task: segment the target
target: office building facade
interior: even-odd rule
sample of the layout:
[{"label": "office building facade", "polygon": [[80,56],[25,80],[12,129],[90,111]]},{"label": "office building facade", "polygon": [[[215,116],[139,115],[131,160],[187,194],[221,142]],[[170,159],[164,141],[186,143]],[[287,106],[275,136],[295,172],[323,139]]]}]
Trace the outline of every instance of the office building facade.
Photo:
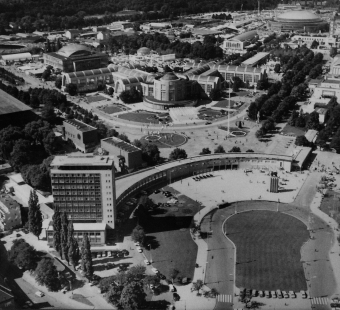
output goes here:
[{"label": "office building facade", "polygon": [[66,212],[70,220],[76,223],[87,223],[91,225],[100,224],[104,224],[113,229],[115,225],[116,210],[115,209],[115,177],[113,157],[107,156],[81,155],[56,156],[51,164],[51,174],[52,190],[54,201],[54,205],[61,212]]}]

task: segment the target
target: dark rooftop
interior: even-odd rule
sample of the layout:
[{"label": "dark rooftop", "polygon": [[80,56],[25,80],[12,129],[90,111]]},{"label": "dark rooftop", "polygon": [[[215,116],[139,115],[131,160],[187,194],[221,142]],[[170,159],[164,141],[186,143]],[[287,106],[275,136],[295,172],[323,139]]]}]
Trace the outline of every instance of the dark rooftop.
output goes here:
[{"label": "dark rooftop", "polygon": [[4,115],[12,113],[27,111],[31,110],[31,108],[12,96],[8,94],[2,90],[0,90],[0,115]]},{"label": "dark rooftop", "polygon": [[75,119],[68,119],[70,120],[65,120],[64,123],[67,123],[75,127],[79,130],[83,132],[92,131],[97,129],[93,127]]},{"label": "dark rooftop", "polygon": [[101,140],[104,141],[117,147],[127,152],[135,152],[140,150],[139,148],[122,140],[118,138],[112,137],[108,138]]}]

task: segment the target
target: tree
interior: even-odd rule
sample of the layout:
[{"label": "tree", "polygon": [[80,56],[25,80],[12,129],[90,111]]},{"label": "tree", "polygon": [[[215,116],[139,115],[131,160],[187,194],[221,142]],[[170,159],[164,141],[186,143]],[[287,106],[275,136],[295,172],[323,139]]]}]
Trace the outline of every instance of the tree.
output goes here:
[{"label": "tree", "polygon": [[209,148],[203,148],[201,152],[200,151],[199,155],[204,155],[211,154],[211,152]]},{"label": "tree", "polygon": [[211,99],[211,100],[215,101],[219,99],[221,95],[221,93],[219,89],[213,88],[210,93],[209,95]]},{"label": "tree", "polygon": [[61,246],[63,254],[65,260],[69,263],[68,250],[68,240],[69,242],[68,235],[68,227],[69,223],[68,222],[68,218],[66,212],[63,212],[61,218]]},{"label": "tree", "polygon": [[74,267],[74,271],[75,269],[75,268],[78,264],[80,259],[80,255],[79,246],[77,241],[73,236],[73,225],[72,221],[70,221],[68,227],[68,256],[69,260]]},{"label": "tree", "polygon": [[63,257],[62,255],[61,236],[61,213],[60,213],[58,208],[56,208],[52,217],[53,225],[53,246],[56,251],[59,252],[61,258]]},{"label": "tree", "polygon": [[136,139],[131,143],[134,145],[139,148],[141,148],[143,144],[142,143],[140,140]]},{"label": "tree", "polygon": [[47,121],[51,123],[53,123],[55,120],[56,116],[54,110],[54,108],[52,104],[45,104],[42,110],[41,117]]},{"label": "tree", "polygon": [[300,135],[299,137],[298,135],[295,141],[295,144],[298,146],[310,146],[310,143],[304,135]]},{"label": "tree", "polygon": [[142,152],[142,159],[150,166],[157,164],[160,160],[160,152],[158,147],[156,144],[148,143],[143,143],[142,148],[141,146]]},{"label": "tree", "polygon": [[306,124],[306,129],[310,129],[319,130],[320,125],[319,122],[319,114],[315,111],[313,111],[313,112],[309,114],[307,123]]},{"label": "tree", "polygon": [[179,273],[180,272],[176,269],[172,267],[171,267],[169,271],[169,276],[172,280],[172,285],[174,282],[174,281],[178,275]]},{"label": "tree", "polygon": [[240,147],[235,146],[228,152],[241,152],[241,151]]},{"label": "tree", "polygon": [[226,153],[226,152],[223,146],[222,145],[218,145],[215,149],[214,151],[215,155],[217,153]]},{"label": "tree", "polygon": [[108,287],[106,291],[102,289],[101,288],[101,292],[106,292],[105,297],[107,301],[119,309],[121,308],[120,303],[120,301],[122,293],[124,286],[120,285],[113,285]]},{"label": "tree", "polygon": [[238,89],[244,86],[244,85],[243,81],[238,77],[236,75],[233,79],[233,92],[237,92],[240,90]]},{"label": "tree", "polygon": [[337,48],[336,47],[332,47],[330,50],[330,57],[335,57],[337,54]]},{"label": "tree", "polygon": [[24,239],[17,239],[13,241],[13,244],[9,252],[8,256],[9,260],[11,263],[15,263],[18,267],[23,269],[26,270],[30,270],[35,269],[36,265],[36,252],[32,246],[27,243]]},{"label": "tree", "polygon": [[53,261],[49,258],[44,258],[40,261],[39,261],[38,265],[35,271],[36,277],[36,281],[37,281],[39,285],[45,285],[48,289],[50,291],[58,291],[60,288],[61,284],[59,279],[57,270],[53,263]]},{"label": "tree", "polygon": [[[15,142],[12,152],[10,154],[9,162],[15,171],[19,171],[20,170],[22,166],[32,163],[33,159],[32,145],[31,145],[30,141],[22,139],[20,139]],[[9,146],[9,142],[6,146],[4,147]]]},{"label": "tree", "polygon": [[125,142],[130,143],[131,143],[131,142],[127,136],[128,135],[123,134],[119,134],[118,137],[120,139]]},{"label": "tree", "polygon": [[31,232],[36,236],[38,237],[38,241],[42,230],[42,215],[40,209],[38,197],[35,190],[34,190],[32,191],[31,191],[28,203],[29,208],[28,212],[29,230]]},{"label": "tree", "polygon": [[180,148],[175,148],[171,153],[170,152],[169,159],[174,160],[182,159],[186,159],[187,158],[187,154],[185,150]]},{"label": "tree", "polygon": [[94,270],[93,271],[92,259],[90,242],[86,233],[84,236],[82,245],[81,250],[81,265],[83,272],[85,272],[86,277],[91,278],[92,278]]},{"label": "tree", "polygon": [[55,87],[59,89],[61,89],[62,85],[62,79],[63,78],[59,77],[55,80]]},{"label": "tree", "polygon": [[326,109],[331,109],[335,108],[338,104],[337,99],[337,97],[333,96],[328,103],[326,107],[328,108]]},{"label": "tree", "polygon": [[316,49],[319,45],[319,44],[316,40],[312,40],[314,41],[312,42],[310,48],[312,49]]},{"label": "tree", "polygon": [[255,150],[249,149],[245,152],[253,153],[254,151]]},{"label": "tree", "polygon": [[142,281],[145,276],[146,267],[142,265],[139,264],[131,267],[126,274],[126,281],[129,283],[135,281],[137,282]]},{"label": "tree", "polygon": [[193,289],[197,291],[199,291],[203,286],[204,285],[202,280],[198,280],[195,282],[193,282]]},{"label": "tree", "polygon": [[73,96],[76,95],[78,90],[77,89],[77,85],[72,83],[70,83],[66,85],[65,90],[68,94],[69,92],[69,95]]},{"label": "tree", "polygon": [[145,301],[146,295],[143,288],[143,284],[140,282],[131,282],[124,286],[124,287],[121,294],[120,301],[120,305],[125,309],[137,310],[143,308],[145,304]]},{"label": "tree", "polygon": [[275,73],[280,73],[281,67],[281,66],[278,62],[276,65],[275,63],[274,70]]},{"label": "tree", "polygon": [[42,80],[43,78],[46,82],[48,80],[51,75],[51,71],[47,69],[42,73]]},{"label": "tree", "polygon": [[144,242],[145,236],[145,232],[142,226],[138,225],[133,229],[131,236],[131,237],[134,242],[138,242],[142,245]]},{"label": "tree", "polygon": [[149,285],[147,286],[153,285],[155,287],[159,285],[160,283],[160,278],[158,276],[154,275],[148,275],[144,277],[143,281],[144,285]]}]

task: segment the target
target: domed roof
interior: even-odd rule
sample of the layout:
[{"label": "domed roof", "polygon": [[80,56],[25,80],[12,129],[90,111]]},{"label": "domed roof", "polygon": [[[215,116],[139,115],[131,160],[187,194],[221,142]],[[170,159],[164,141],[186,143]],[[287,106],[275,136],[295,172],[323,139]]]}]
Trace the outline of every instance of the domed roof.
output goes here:
[{"label": "domed roof", "polygon": [[282,14],[277,17],[278,20],[286,20],[303,21],[301,22],[308,20],[308,21],[312,20],[315,21],[319,21],[320,19],[317,15],[312,12],[308,11],[300,10],[295,10],[297,11],[292,11],[286,12]]},{"label": "domed roof", "polygon": [[141,48],[137,50],[137,54],[150,54],[151,50],[149,48],[145,47],[141,47]]},{"label": "domed roof", "polygon": [[59,49],[57,53],[60,55],[67,57],[69,57],[75,53],[84,52],[90,53],[91,51],[89,48],[83,45],[79,44],[69,44]]},{"label": "domed roof", "polygon": [[179,80],[179,78],[172,72],[168,72],[170,73],[166,73],[160,80],[166,81]]}]

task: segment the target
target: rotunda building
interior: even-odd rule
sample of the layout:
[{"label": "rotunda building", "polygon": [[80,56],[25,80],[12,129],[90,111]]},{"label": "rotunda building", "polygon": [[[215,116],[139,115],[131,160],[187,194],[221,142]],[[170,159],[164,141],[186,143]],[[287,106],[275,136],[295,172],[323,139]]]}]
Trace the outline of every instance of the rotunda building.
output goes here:
[{"label": "rotunda building", "polygon": [[311,32],[328,31],[328,23],[317,15],[312,12],[308,11],[301,10],[292,11],[286,12],[273,19],[273,20],[268,22],[268,28],[274,31],[283,32],[291,32],[289,31],[298,32]]}]

